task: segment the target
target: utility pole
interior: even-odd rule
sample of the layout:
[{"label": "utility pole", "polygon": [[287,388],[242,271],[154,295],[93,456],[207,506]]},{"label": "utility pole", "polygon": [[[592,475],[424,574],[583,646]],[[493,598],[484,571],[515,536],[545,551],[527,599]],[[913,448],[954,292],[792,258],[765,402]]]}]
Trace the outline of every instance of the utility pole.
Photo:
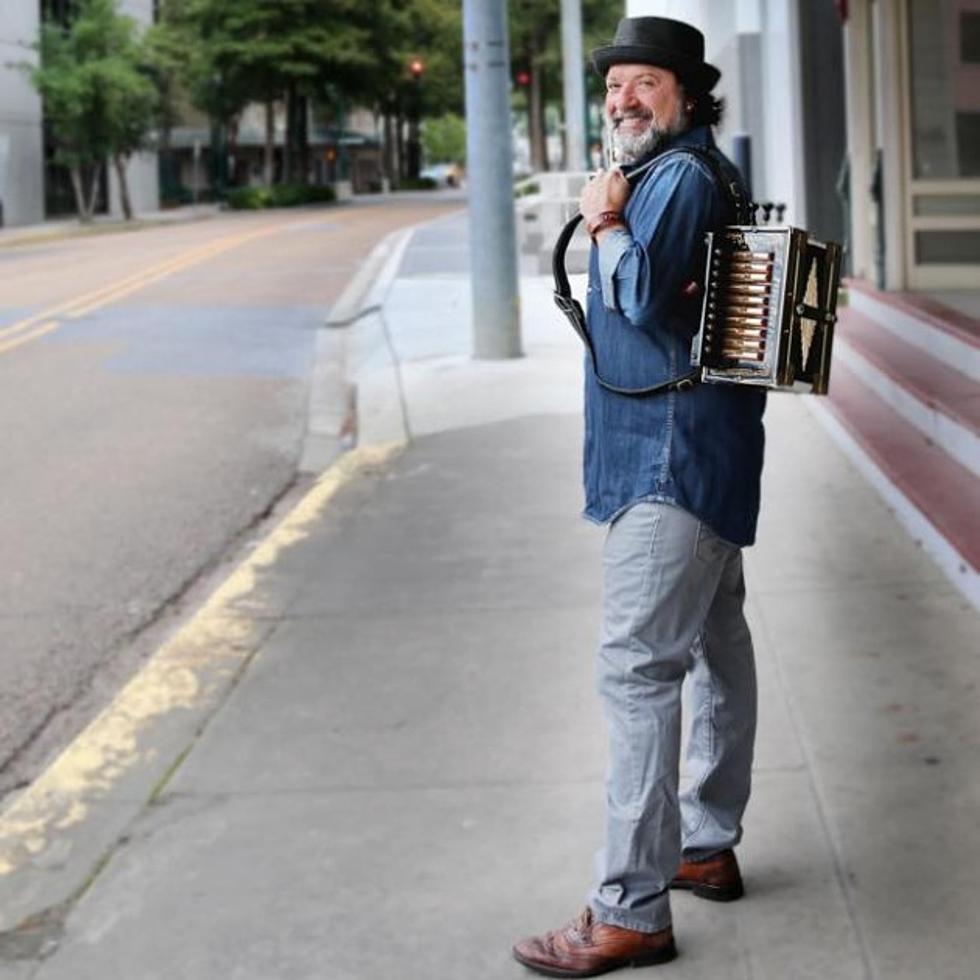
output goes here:
[{"label": "utility pole", "polygon": [[521,356],[520,314],[515,233],[512,141],[509,86],[510,66],[507,35],[506,0],[463,0],[465,87],[467,130],[467,175],[470,227],[470,252],[473,316],[473,355],[479,359],[501,359]]},{"label": "utility pole", "polygon": [[584,86],[584,68],[582,44],[582,29],[581,0],[561,0],[562,61],[565,126],[566,170],[576,171],[589,169],[585,135],[586,116]]}]

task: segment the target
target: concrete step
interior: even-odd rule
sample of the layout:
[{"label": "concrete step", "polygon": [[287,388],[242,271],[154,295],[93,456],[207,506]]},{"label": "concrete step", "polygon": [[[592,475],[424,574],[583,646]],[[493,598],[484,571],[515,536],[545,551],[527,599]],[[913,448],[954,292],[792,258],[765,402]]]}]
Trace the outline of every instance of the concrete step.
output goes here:
[{"label": "concrete step", "polygon": [[883,496],[905,527],[973,603],[980,607],[980,521],[976,520],[980,501],[980,477],[926,435],[874,389],[863,372],[859,374],[845,357],[837,357],[833,369],[829,396],[811,403],[843,448]]},{"label": "concrete step", "polygon": [[849,281],[849,304],[840,310],[829,397],[813,402],[818,414],[913,536],[975,605],[980,607],[980,389],[980,320],[917,293],[878,291],[865,281]]},{"label": "concrete step", "polygon": [[931,441],[980,478],[980,383],[916,346],[856,309],[846,308],[841,310],[835,345],[836,359],[846,364],[880,397]]},{"label": "concrete step", "polygon": [[945,306],[928,297],[908,292],[880,292],[863,280],[849,280],[848,285],[850,308],[865,315],[906,342],[939,360],[975,381],[980,383],[980,320]]}]

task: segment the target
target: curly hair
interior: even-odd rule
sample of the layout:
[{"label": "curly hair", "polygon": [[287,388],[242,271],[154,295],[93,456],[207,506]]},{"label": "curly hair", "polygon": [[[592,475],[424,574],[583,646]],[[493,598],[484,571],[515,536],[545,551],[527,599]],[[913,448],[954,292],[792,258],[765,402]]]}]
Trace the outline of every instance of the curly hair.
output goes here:
[{"label": "curly hair", "polygon": [[725,105],[724,99],[714,97],[708,92],[692,92],[684,90],[684,105],[692,104],[692,108],[687,113],[688,125],[692,128],[703,125],[716,126],[720,123],[724,113]]}]

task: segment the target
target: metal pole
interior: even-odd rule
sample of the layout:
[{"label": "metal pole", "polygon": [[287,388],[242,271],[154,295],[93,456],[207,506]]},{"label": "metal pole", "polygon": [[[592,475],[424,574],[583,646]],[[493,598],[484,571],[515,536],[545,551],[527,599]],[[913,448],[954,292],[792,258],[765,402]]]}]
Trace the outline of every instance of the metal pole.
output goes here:
[{"label": "metal pole", "polygon": [[470,254],[473,312],[473,352],[475,358],[496,359],[522,356],[513,191],[513,164],[509,88],[509,62],[505,0],[464,0],[464,47],[467,136],[467,173],[470,227]]},{"label": "metal pole", "polygon": [[585,134],[586,116],[584,85],[584,66],[582,46],[582,29],[581,0],[561,0],[561,13],[563,84],[565,125],[566,169],[572,171],[588,169]]}]

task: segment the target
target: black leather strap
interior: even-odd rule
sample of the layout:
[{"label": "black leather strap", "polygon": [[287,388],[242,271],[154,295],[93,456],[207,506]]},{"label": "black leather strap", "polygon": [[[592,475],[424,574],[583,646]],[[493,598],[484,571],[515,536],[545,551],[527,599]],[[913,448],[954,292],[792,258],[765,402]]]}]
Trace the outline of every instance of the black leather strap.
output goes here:
[{"label": "black leather strap", "polygon": [[[572,294],[565,264],[565,258],[570,241],[583,217],[579,213],[566,223],[559,235],[552,253],[552,269],[555,286],[554,301],[585,345],[597,382],[605,389],[618,394],[639,397],[679,390],[689,389],[700,380],[701,372],[697,367],[685,374],[654,386],[639,388],[625,388],[606,381],[599,372],[594,346],[587,327],[585,311]],[[738,222],[747,221],[748,206],[736,181],[728,181],[717,162],[708,151],[700,147],[686,146],[670,149],[649,161],[623,173],[632,185],[649,171],[672,156],[683,154],[694,156],[708,167],[716,183],[726,191],[731,207],[730,221]]]}]

